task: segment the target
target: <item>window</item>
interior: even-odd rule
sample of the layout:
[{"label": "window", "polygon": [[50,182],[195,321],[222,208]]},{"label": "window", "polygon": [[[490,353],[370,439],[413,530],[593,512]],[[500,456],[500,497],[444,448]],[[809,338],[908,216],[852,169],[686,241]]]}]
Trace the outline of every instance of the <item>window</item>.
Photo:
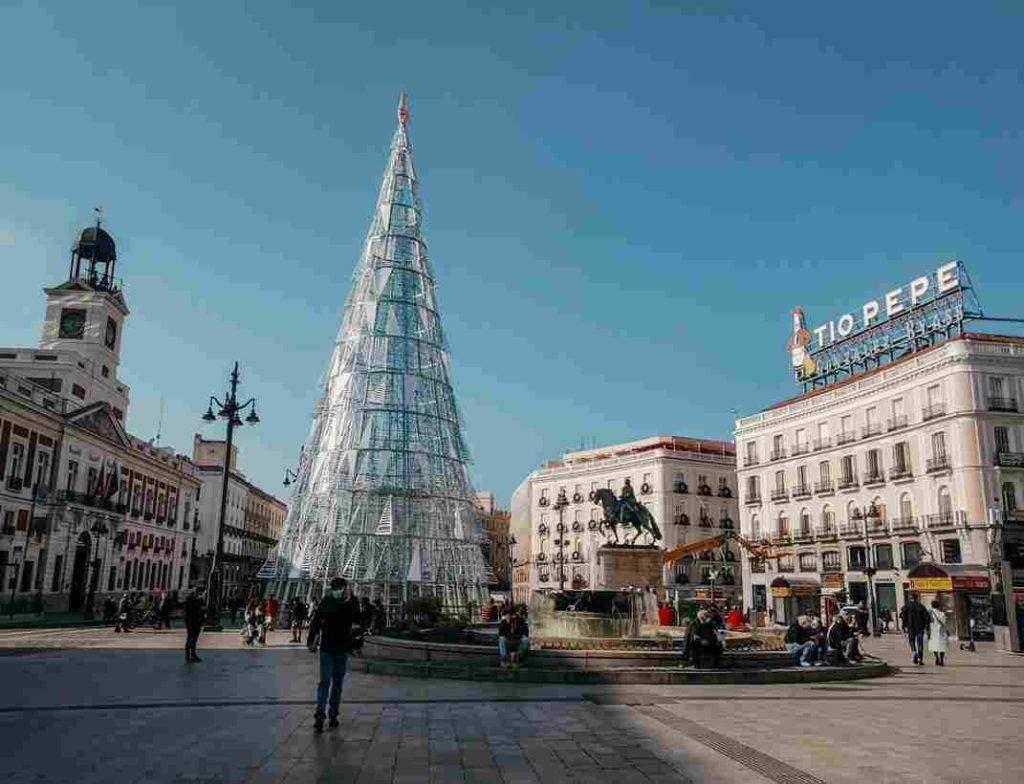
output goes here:
[{"label": "window", "polygon": [[947,486],[941,486],[937,493],[938,513],[944,520],[952,518],[952,505],[949,490]]},{"label": "window", "polygon": [[779,537],[789,537],[789,523],[788,518],[785,512],[780,512],[777,521],[777,529]]},{"label": "window", "polygon": [[932,434],[931,439],[933,459],[941,460],[946,457],[946,444],[944,432],[940,431]]},{"label": "window", "polygon": [[775,472],[775,490],[780,493],[785,493],[785,473],[784,469],[779,471]]},{"label": "window", "polygon": [[891,544],[877,544],[874,549],[874,565],[876,569],[885,570],[893,569],[893,552]]},{"label": "window", "polygon": [[805,508],[800,511],[800,534],[806,536],[811,533],[811,516],[808,509]]},{"label": "window", "polygon": [[718,477],[718,488],[720,492],[727,490],[728,487],[727,482],[727,477]]},{"label": "window", "polygon": [[781,455],[784,451],[784,437],[782,434],[778,434],[773,437],[773,455]]},{"label": "window", "polygon": [[72,384],[72,393],[74,396],[84,400],[86,396],[86,392],[85,388],[77,384]]},{"label": "window", "polygon": [[840,431],[842,436],[849,436],[853,434],[853,417],[850,415],[846,415],[841,418],[841,426]]},{"label": "window", "polygon": [[807,468],[804,464],[797,468],[797,487],[802,490],[806,489],[808,485],[807,480]]},{"label": "window", "polygon": [[943,563],[952,564],[958,564],[962,562],[961,557],[961,548],[959,539],[945,539],[940,542]]},{"label": "window", "polygon": [[881,449],[872,449],[867,452],[867,470],[868,476],[874,478],[881,477],[882,472]]},{"label": "window", "polygon": [[545,488],[541,490],[541,499],[543,499],[547,500],[549,497],[549,488]]},{"label": "window", "polygon": [[27,592],[31,590],[35,564],[34,561],[26,561],[23,565],[19,590],[22,592]]},{"label": "window", "polygon": [[879,431],[878,414],[877,406],[870,406],[865,411],[865,423],[867,434],[870,434]]},{"label": "window", "polygon": [[831,478],[830,461],[822,461],[819,465],[819,470],[820,480],[823,486],[825,486],[831,483]]},{"label": "window", "polygon": [[67,473],[66,490],[72,492],[77,488],[78,474],[78,462],[71,460],[68,463]]},{"label": "window", "polygon": [[101,375],[105,378],[109,378],[110,373],[109,369],[106,365],[102,365],[101,368]]},{"label": "window", "polygon": [[891,404],[892,416],[894,420],[899,421],[905,416],[905,400],[901,397],[893,399]]},{"label": "window", "polygon": [[865,566],[865,548],[862,546],[852,546],[848,548],[848,568],[852,570],[862,570]]},{"label": "window", "polygon": [[747,465],[753,465],[758,463],[757,444],[754,440],[746,443],[745,447],[746,449],[746,461]]},{"label": "window", "polygon": [[750,476],[747,481],[747,497],[751,499],[758,499],[760,494],[759,489],[759,477],[755,476]]},{"label": "window", "polygon": [[1011,451],[1010,450],[1009,429],[1004,426],[997,426],[994,428],[995,442],[995,448],[997,454]]},{"label": "window", "polygon": [[97,469],[94,467],[89,467],[87,474],[86,493],[90,495],[95,494],[99,474]]},{"label": "window", "polygon": [[992,376],[988,378],[989,384],[989,396],[992,398],[1004,398],[1004,378],[996,376]]},{"label": "window", "polygon": [[794,557],[791,555],[786,555],[778,558],[778,571],[791,573],[795,571],[794,566]]},{"label": "window", "polygon": [[826,551],[822,553],[822,565],[823,571],[832,572],[841,571],[840,555],[839,551]]},{"label": "window", "polygon": [[822,521],[826,531],[834,531],[835,525],[835,511],[827,504],[823,507],[822,514]]},{"label": "window", "polygon": [[899,511],[900,509],[900,519],[906,521],[911,520],[913,516],[913,504],[911,495],[908,493],[903,493],[900,498]]},{"label": "window", "polygon": [[10,463],[11,467],[9,477],[17,477],[21,475],[21,464],[24,457],[24,444],[18,442],[12,443],[11,454],[11,459]]},{"label": "window", "polygon": [[37,451],[37,461],[35,477],[35,485],[48,486],[50,459],[50,455],[48,451]]},{"label": "window", "polygon": [[1002,498],[1005,511],[1009,512],[1016,511],[1017,507],[1015,495],[1015,485],[1011,482],[1004,482],[1002,486]]},{"label": "window", "polygon": [[828,422],[822,422],[818,424],[818,437],[822,445],[827,444],[830,435]]},{"label": "window", "polygon": [[806,429],[802,428],[796,429],[795,437],[795,441],[798,452],[802,452],[806,450],[807,444],[807,434]]},{"label": "window", "polygon": [[897,442],[893,447],[893,473],[899,475],[903,475],[910,472],[909,445],[907,442]]},{"label": "window", "polygon": [[63,568],[64,555],[57,555],[55,558],[50,591],[57,594],[61,589],[61,576]]},{"label": "window", "polygon": [[921,561],[921,545],[917,542],[904,542],[901,546],[902,551],[901,554],[903,568],[908,569],[918,565]]},{"label": "window", "polygon": [[801,572],[813,572],[817,571],[817,559],[815,553],[801,553],[799,556],[799,568]]},{"label": "window", "polygon": [[707,475],[699,474],[698,477],[698,492],[703,492],[704,488],[710,488],[708,481]]},{"label": "window", "polygon": [[927,402],[929,407],[938,406],[942,404],[942,391],[940,385],[932,385],[927,388]]},{"label": "window", "polygon": [[750,532],[751,538],[757,540],[761,539],[761,531],[760,522],[758,516],[754,515],[751,519],[750,524]]},{"label": "window", "polygon": [[852,484],[855,482],[856,472],[856,467],[854,458],[852,455],[848,455],[841,458],[842,477],[841,481],[845,484]]}]

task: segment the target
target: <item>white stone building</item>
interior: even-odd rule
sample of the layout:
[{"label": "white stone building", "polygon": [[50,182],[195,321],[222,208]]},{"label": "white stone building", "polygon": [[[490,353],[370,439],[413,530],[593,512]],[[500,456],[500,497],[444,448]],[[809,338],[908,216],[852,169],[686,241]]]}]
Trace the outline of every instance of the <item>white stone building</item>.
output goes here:
[{"label": "white stone building", "polygon": [[[870,570],[878,606],[897,617],[915,583],[911,570],[926,562],[942,570],[956,633],[964,635],[968,617],[975,618],[977,632],[992,634],[992,591],[1002,590],[1003,549],[1024,540],[1024,407],[1024,338],[967,333],[847,380],[817,389],[737,420],[736,429],[742,532],[753,539],[769,539],[791,555],[766,564],[743,558],[744,604],[782,623],[798,612],[822,607],[822,597],[844,592],[848,601],[867,601]],[[1016,571],[1011,579],[1020,586],[1019,602],[1024,606],[1024,572]]]},{"label": "white stone building", "polygon": [[[602,508],[590,500],[592,491],[609,487],[618,497],[627,477],[631,480],[637,499],[651,511],[663,535],[662,548],[711,537],[733,528],[737,519],[735,451],[731,443],[671,436],[658,436],[627,443],[566,453],[561,460],[552,461],[528,475],[512,495],[511,532],[517,543],[513,549],[514,599],[526,603],[532,590],[558,590],[563,569],[565,589],[596,587],[593,583],[597,549],[612,537],[599,531]],[[709,552],[708,560],[686,561],[665,568],[665,586],[691,597],[709,584],[708,571],[717,568],[717,585],[726,596],[739,595],[739,562],[736,545],[727,545],[723,551]],[[561,512],[566,544],[558,548],[560,516],[553,504],[563,489],[570,505]],[[632,538],[632,531],[619,531],[624,541]]]},{"label": "white stone building", "polygon": [[46,289],[46,308],[39,348],[0,347],[0,571],[7,598],[21,609],[78,610],[122,590],[176,590],[187,586],[196,518],[196,495],[199,485],[194,466],[188,458],[129,435],[124,428],[128,404],[128,388],[117,378],[123,325],[128,310],[119,281],[113,276],[117,250],[110,235],[98,226],[84,230],[73,248],[68,281]]}]

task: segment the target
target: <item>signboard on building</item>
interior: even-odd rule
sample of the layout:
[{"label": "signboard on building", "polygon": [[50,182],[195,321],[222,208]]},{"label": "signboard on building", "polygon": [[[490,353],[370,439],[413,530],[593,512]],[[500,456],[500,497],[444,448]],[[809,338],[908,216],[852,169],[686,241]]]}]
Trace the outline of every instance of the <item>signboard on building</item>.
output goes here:
[{"label": "signboard on building", "polygon": [[988,578],[983,576],[954,576],[952,579],[952,586],[954,590],[989,591],[991,586]]},{"label": "signboard on building", "polygon": [[910,582],[911,590],[925,592],[951,591],[953,588],[953,580],[949,577],[927,577],[915,578],[911,577]]},{"label": "signboard on building", "polygon": [[843,574],[840,572],[826,572],[821,575],[822,590],[832,592],[843,590],[844,586]]},{"label": "signboard on building", "polygon": [[930,272],[864,303],[858,308],[811,329],[807,328],[802,307],[793,310],[793,332],[787,344],[796,379],[807,388],[836,381],[868,370],[961,333],[964,319],[978,315],[974,308],[965,309],[965,296],[971,292],[962,263],[951,261]]}]

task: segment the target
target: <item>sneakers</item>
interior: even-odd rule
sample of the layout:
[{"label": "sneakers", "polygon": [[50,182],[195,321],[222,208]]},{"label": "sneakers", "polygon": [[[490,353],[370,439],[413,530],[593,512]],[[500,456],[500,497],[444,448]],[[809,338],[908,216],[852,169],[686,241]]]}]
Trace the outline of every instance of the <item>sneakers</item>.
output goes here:
[{"label": "sneakers", "polygon": [[324,728],[324,723],[323,718],[317,717],[314,722],[314,731],[317,733],[322,733]]},{"label": "sneakers", "polygon": [[812,664],[812,666],[817,667],[823,666],[823,662],[819,660],[815,660]]},{"label": "sneakers", "polygon": [[813,665],[809,662],[805,661],[801,661],[798,666],[805,667],[810,667]]}]

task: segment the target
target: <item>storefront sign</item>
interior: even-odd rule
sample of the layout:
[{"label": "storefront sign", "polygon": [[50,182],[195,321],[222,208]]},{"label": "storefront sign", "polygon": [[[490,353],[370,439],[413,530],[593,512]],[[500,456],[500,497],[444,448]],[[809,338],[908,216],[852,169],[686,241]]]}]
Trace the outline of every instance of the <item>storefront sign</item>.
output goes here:
[{"label": "storefront sign", "polygon": [[842,590],[844,586],[843,576],[842,573],[836,572],[829,573],[823,573],[821,578],[823,590],[832,591]]},{"label": "storefront sign", "polygon": [[969,289],[961,280],[963,269],[960,261],[952,261],[938,267],[935,271],[889,291],[879,298],[866,301],[860,308],[812,329],[806,327],[802,307],[793,310],[793,332],[787,344],[796,378],[807,386],[835,381],[841,377],[853,375],[960,332],[964,319],[973,314],[965,313],[964,295]]},{"label": "storefront sign", "polygon": [[911,590],[917,591],[928,592],[949,591],[953,589],[952,579],[948,577],[928,577],[924,578],[910,578],[910,584]]},{"label": "storefront sign", "polygon": [[952,586],[954,590],[977,590],[986,592],[990,590],[990,582],[987,577],[977,576],[954,576],[952,579]]},{"label": "storefront sign", "polygon": [[772,596],[776,598],[786,598],[792,595],[792,590],[788,587],[772,587],[771,590]]}]

